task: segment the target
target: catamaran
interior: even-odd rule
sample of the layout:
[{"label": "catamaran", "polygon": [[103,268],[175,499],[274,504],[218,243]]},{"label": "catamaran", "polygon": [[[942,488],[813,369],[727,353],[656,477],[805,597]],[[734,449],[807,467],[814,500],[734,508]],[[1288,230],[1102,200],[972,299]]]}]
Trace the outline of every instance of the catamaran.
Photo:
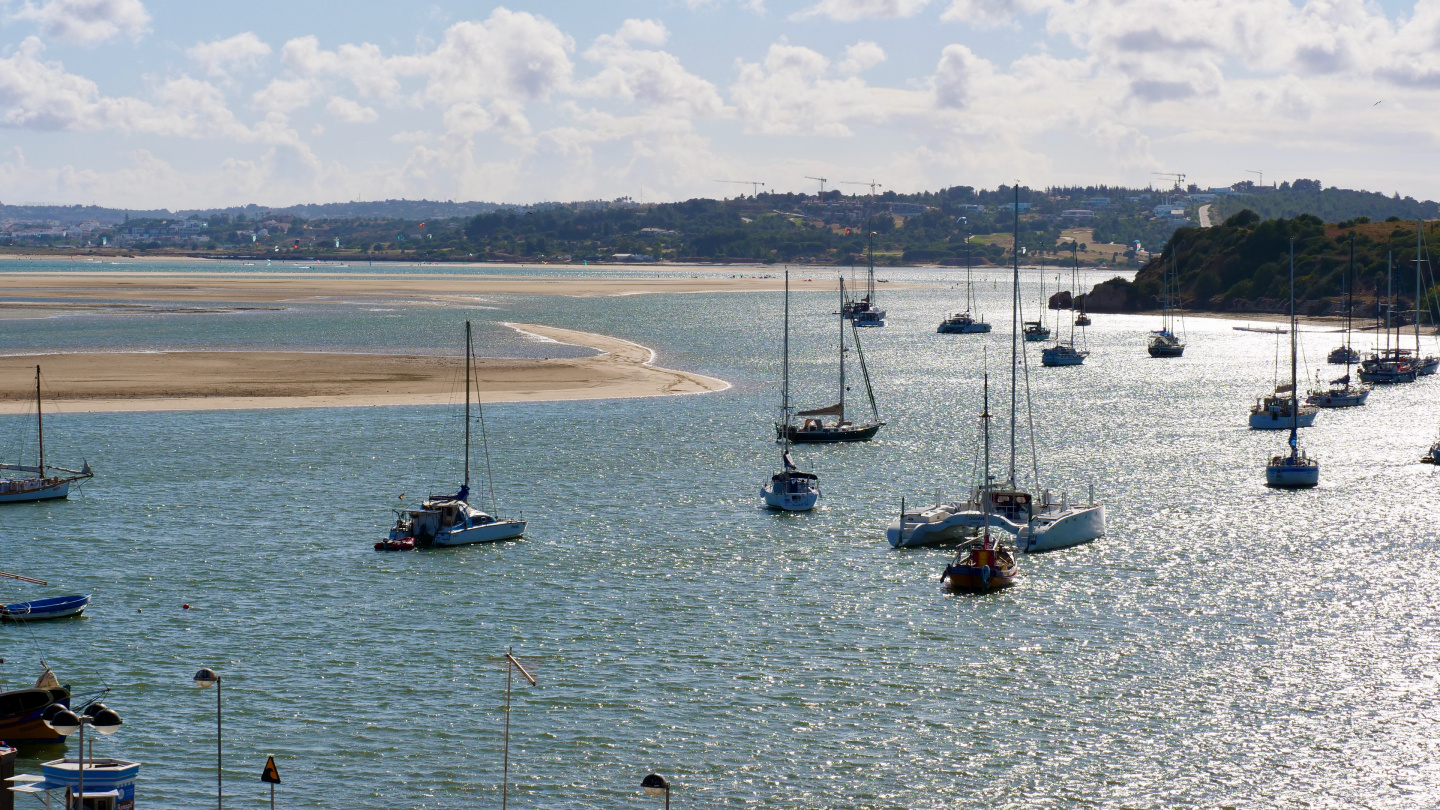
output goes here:
[{"label": "catamaran", "polygon": [[[1072,503],[1064,495],[1057,503],[1046,491],[1038,505],[1032,495],[1020,488],[1017,476],[1018,398],[1020,369],[1025,360],[1020,344],[1019,326],[1021,318],[1018,251],[1014,258],[1012,294],[1012,343],[1009,430],[1010,445],[1008,478],[1002,482],[995,481],[988,472],[989,449],[988,372],[985,377],[986,407],[981,419],[985,429],[986,469],[981,483],[972,489],[965,500],[937,502],[932,507],[914,511],[906,510],[903,499],[899,516],[889,524],[886,535],[891,547],[906,548],[948,542],[988,527],[997,528],[1015,536],[1018,549],[1027,552],[1039,552],[1068,547],[1092,541],[1104,535],[1106,530],[1104,505],[1094,502],[1093,487],[1088,504]],[[1018,243],[1018,185],[1015,226]]]},{"label": "catamaran", "polygon": [[[1317,460],[1306,455],[1298,443],[1298,429],[1300,425],[1300,411],[1292,408],[1290,415],[1289,455],[1275,455],[1269,461],[1266,469],[1267,485],[1276,488],[1309,488],[1318,485],[1319,465]],[[1294,280],[1294,240],[1292,236],[1290,246],[1290,326],[1291,392],[1295,391],[1297,384],[1297,324],[1295,311]]]},{"label": "catamaran", "polygon": [[977,320],[971,313],[978,308],[973,291],[969,236],[967,232],[966,245],[966,307],[964,311],[953,312],[945,317],[937,328],[937,332],[943,334],[982,334],[991,332],[991,325],[985,322],[983,316]]},{"label": "catamaran", "polygon": [[527,524],[525,520],[499,517],[484,421],[483,408],[477,397],[475,403],[479,416],[492,512],[488,513],[470,504],[471,412],[471,398],[473,359],[472,325],[466,320],[464,467],[464,480],[456,495],[432,495],[423,501],[419,510],[397,510],[397,521],[390,531],[387,540],[376,543],[377,550],[393,550],[430,546],[445,547],[510,540],[522,537]]},{"label": "catamaran", "polygon": [[41,392],[41,368],[37,365],[35,374],[38,459],[35,466],[20,464],[0,464],[0,473],[21,473],[26,475],[0,475],[0,503],[15,503],[67,498],[72,483],[94,477],[88,462],[83,462],[80,470],[47,465],[45,460],[44,433]]},{"label": "catamaran", "polygon": [[[804,421],[800,426],[776,423],[777,438],[797,443],[836,443],[866,441],[871,440],[885,423],[879,419],[877,406],[856,324],[852,319],[850,328],[872,415],[871,421],[857,424],[847,419],[846,402],[846,357],[848,350],[846,343],[846,328],[843,304],[845,297],[843,277],[840,281],[840,294],[842,302],[842,312],[839,324],[839,402],[826,407],[797,411]],[[835,417],[833,422],[824,422],[826,416]]]},{"label": "catamaran", "polygon": [[780,432],[782,470],[772,475],[768,483],[762,486],[762,495],[770,508],[792,511],[807,511],[813,508],[820,495],[817,475],[800,471],[795,464],[791,455],[791,442],[789,436],[791,424],[791,409],[789,395],[790,360],[789,345],[789,272],[787,266],[785,273],[783,357],[782,364],[782,416],[784,430]]}]

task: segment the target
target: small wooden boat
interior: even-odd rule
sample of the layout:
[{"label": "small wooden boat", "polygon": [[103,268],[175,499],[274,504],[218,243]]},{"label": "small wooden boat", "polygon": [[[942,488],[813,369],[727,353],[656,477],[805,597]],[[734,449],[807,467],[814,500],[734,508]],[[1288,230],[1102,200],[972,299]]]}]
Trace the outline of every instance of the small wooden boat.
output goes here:
[{"label": "small wooden boat", "polygon": [[415,546],[415,539],[412,535],[398,538],[387,538],[373,544],[376,551],[407,551],[414,550]]},{"label": "small wooden boat", "polygon": [[982,538],[962,545],[958,550],[954,561],[945,569],[942,580],[948,589],[955,592],[982,593],[1005,588],[1015,584],[1019,576],[1019,570],[1013,552],[994,540],[987,531]]},{"label": "small wooden boat", "polygon": [[52,672],[47,668],[32,688],[0,692],[0,738],[9,743],[54,743],[63,742],[65,737],[57,733],[44,722],[42,715],[46,709],[55,704],[68,707],[71,695],[68,688],[61,686]]},{"label": "small wooden boat", "polygon": [[88,605],[91,597],[87,594],[48,598],[0,605],[0,620],[20,622],[54,619],[80,615]]}]

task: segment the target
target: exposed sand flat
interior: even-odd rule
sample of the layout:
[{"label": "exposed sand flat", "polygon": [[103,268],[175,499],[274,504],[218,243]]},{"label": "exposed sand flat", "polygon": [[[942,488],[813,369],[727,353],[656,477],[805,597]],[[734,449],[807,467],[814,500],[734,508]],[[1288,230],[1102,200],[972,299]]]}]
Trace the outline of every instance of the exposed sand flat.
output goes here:
[{"label": "exposed sand flat", "polygon": [[[0,413],[17,413],[33,408],[33,366],[42,366],[46,408],[67,412],[198,410],[329,407],[454,403],[462,400],[464,365],[462,357],[280,352],[170,352],[166,353],[76,353],[0,357]],[[478,389],[483,402],[624,398],[712,392],[730,387],[724,380],[653,366],[654,353],[646,347],[612,337],[540,325],[509,324],[520,331],[605,352],[597,357],[570,359],[476,359]]]},{"label": "exposed sand flat", "polygon": [[[735,277],[711,271],[690,276],[670,274],[660,277],[613,278],[576,276],[572,277],[355,273],[295,274],[287,273],[103,272],[0,273],[0,307],[6,298],[33,298],[100,301],[161,301],[211,303],[271,303],[343,296],[429,299],[490,294],[524,294],[578,296],[609,296],[634,294],[781,291],[785,283],[778,267],[761,271],[746,268],[745,273],[763,272],[773,278]],[[792,271],[792,289],[837,290],[836,274],[833,269]]]}]

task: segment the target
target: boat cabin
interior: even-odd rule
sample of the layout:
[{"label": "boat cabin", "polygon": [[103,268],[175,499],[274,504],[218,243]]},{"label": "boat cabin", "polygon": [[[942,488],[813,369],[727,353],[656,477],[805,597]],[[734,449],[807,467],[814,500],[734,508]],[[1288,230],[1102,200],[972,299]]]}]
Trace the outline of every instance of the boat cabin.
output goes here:
[{"label": "boat cabin", "polygon": [[79,794],[80,759],[65,758],[42,763],[42,774],[38,776],[28,774],[9,777],[9,792],[37,795],[50,808],[53,794],[59,807],[79,808],[83,810],[135,810],[135,792],[134,785],[141,767],[140,763],[114,758],[87,758],[84,762],[84,794]]},{"label": "boat cabin", "polygon": [[485,512],[471,507],[468,503],[450,498],[434,498],[423,501],[421,510],[408,511],[408,521],[403,516],[398,527],[407,529],[416,542],[422,545],[434,542],[438,536],[454,531],[495,522],[494,518]]},{"label": "boat cabin", "polygon": [[1001,516],[1014,523],[1028,523],[1032,517],[1033,509],[1032,497],[1028,492],[993,490],[988,493],[990,504],[990,512]]}]

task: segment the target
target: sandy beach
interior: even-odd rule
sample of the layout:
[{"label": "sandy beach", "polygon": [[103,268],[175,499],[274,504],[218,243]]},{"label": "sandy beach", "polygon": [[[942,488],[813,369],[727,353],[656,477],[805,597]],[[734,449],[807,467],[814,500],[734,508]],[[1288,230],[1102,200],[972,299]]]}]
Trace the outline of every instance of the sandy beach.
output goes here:
[{"label": "sandy beach", "polygon": [[[42,365],[46,409],[62,412],[161,411],[449,404],[462,399],[464,366],[462,357],[284,352],[169,352],[161,353],[89,353],[0,356],[0,413],[20,413],[34,408],[33,368]],[[508,324],[514,329],[563,343],[592,347],[604,355],[574,359],[476,359],[480,400],[488,402],[625,398],[713,392],[730,387],[724,380],[653,366],[654,353],[644,346],[602,335],[533,324]]]}]

